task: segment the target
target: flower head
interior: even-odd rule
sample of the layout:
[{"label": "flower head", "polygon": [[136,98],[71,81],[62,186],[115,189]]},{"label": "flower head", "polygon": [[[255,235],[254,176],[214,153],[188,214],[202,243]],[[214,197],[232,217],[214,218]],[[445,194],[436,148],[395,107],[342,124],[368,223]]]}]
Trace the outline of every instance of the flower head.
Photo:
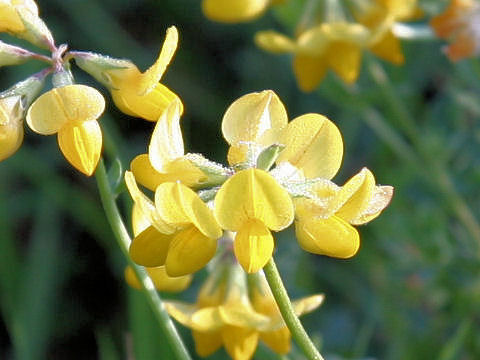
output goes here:
[{"label": "flower head", "polygon": [[[142,73],[135,64],[127,60],[119,60],[96,54],[83,52],[73,52],[72,54],[79,66],[109,88],[116,106],[126,114],[152,121],[157,121],[165,109],[174,101],[179,101],[178,96],[159,82],[173,57],[178,43],[178,30],[173,26],[168,29],[164,43],[156,62],[148,69]],[[180,101],[180,113],[184,110]]]},{"label": "flower head", "polygon": [[102,133],[97,120],[104,111],[105,103],[103,96],[95,89],[84,85],[75,84],[52,89],[39,97],[28,110],[26,119],[29,126],[33,131],[43,135],[57,134],[59,147],[67,160],[77,169],[88,176],[92,175],[99,160],[102,146]]},{"label": "flower head", "polygon": [[[284,354],[290,349],[290,334],[283,321],[266,284],[256,281],[252,285],[252,289],[248,284],[244,273],[238,264],[233,263],[228,265],[222,264],[215,267],[200,290],[196,304],[191,305],[180,302],[171,301],[166,303],[166,307],[171,316],[184,325],[191,328],[197,353],[201,356],[208,356],[223,346],[233,360],[247,360],[252,357],[260,340],[262,340],[277,353]],[[311,311],[320,305],[323,299],[322,295],[316,295],[294,302],[294,306],[298,315]]]},{"label": "flower head", "polygon": [[451,43],[443,49],[451,61],[458,61],[462,59],[480,54],[480,5],[477,1],[471,0],[452,0],[449,5],[442,14],[435,16],[431,21],[431,25],[438,37],[446,39]]}]

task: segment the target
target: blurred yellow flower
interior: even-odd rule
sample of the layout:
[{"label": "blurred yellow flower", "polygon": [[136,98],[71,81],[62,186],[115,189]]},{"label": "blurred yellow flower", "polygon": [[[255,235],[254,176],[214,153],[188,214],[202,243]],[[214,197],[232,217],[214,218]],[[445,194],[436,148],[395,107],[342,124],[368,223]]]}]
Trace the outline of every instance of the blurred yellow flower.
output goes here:
[{"label": "blurred yellow flower", "polygon": [[130,193],[135,203],[143,214],[152,225],[148,227],[135,237],[130,247],[130,255],[135,262],[146,267],[155,267],[165,265],[166,272],[170,276],[176,277],[192,273],[200,269],[208,263],[215,253],[217,246],[217,239],[221,237],[222,231],[215,219],[212,212],[196,193],[181,183],[166,182],[161,184],[156,188],[154,205],[138,188],[133,173],[126,171],[125,180]]},{"label": "blurred yellow flower", "polygon": [[430,25],[434,30],[438,37],[446,39],[451,43],[443,49],[451,61],[457,61],[480,54],[480,5],[477,1],[471,0],[452,0],[443,13],[432,18]]},{"label": "blurred yellow flower", "polygon": [[211,20],[226,23],[234,23],[251,21],[259,17],[264,14],[268,7],[274,4],[283,2],[285,0],[231,0],[227,1],[219,0],[202,0],[202,9],[206,17]]},{"label": "blurred yellow flower", "polygon": [[17,151],[21,144],[22,144],[24,132],[23,125],[23,121],[24,113],[22,105],[22,99],[20,95],[16,95],[14,96],[0,98],[0,161],[2,161],[10,156]]},{"label": "blurred yellow flower", "polygon": [[324,77],[328,69],[332,69],[345,83],[353,83],[358,78],[361,62],[361,51],[368,45],[371,35],[370,30],[362,24],[339,21],[339,22],[324,23],[308,29],[300,33],[295,40],[289,38],[274,31],[260,31],[255,36],[255,42],[262,49],[275,53],[294,53],[293,68],[300,89],[307,92],[314,90]]},{"label": "blurred yellow flower", "polygon": [[[252,358],[260,338],[277,353],[284,354],[290,349],[290,335],[268,290],[264,288],[258,288],[250,290],[254,299],[250,300],[245,274],[238,265],[234,263],[223,268],[215,267],[200,290],[196,304],[191,305],[175,301],[166,302],[166,308],[170,315],[183,325],[191,328],[195,344],[196,352],[202,357],[211,355],[223,345],[231,358],[235,360],[247,360]],[[320,295],[315,295],[294,302],[293,305],[298,316],[311,311],[318,307],[324,298]]]},{"label": "blurred yellow flower", "polygon": [[105,104],[104,98],[96,89],[83,85],[75,84],[52,89],[38,98],[28,110],[26,119],[29,126],[33,131],[43,135],[49,135],[57,133],[59,147],[67,160],[76,168],[83,173],[89,176],[94,172],[100,157],[102,145],[102,133],[97,120],[104,110]]},{"label": "blurred yellow flower", "polygon": [[[179,101],[179,97],[161,83],[159,83],[176,50],[178,41],[178,30],[173,26],[167,29],[166,37],[159,55],[155,63],[143,73],[131,61],[114,59],[104,56],[86,52],[71,52],[78,66],[93,76],[100,82],[107,86],[111,92],[115,105],[126,114],[152,121],[157,121],[165,109],[174,101]],[[184,111],[180,102],[180,114]]]}]

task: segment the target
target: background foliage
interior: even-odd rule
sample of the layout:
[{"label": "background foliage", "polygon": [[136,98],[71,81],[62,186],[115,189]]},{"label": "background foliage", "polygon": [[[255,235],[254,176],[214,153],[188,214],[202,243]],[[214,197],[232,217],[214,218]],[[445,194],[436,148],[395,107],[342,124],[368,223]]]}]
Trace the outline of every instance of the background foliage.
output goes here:
[{"label": "background foliage", "polygon": [[[375,173],[379,184],[391,184],[397,189],[391,205],[378,220],[361,229],[362,245],[359,254],[351,260],[337,260],[307,254],[299,249],[291,231],[277,239],[276,261],[293,298],[321,291],[327,295],[323,307],[304,318],[305,325],[328,359],[478,359],[480,355],[480,231],[462,202],[464,198],[474,216],[479,216],[480,64],[477,58],[452,64],[440,53],[440,41],[404,42],[406,65],[398,68],[366,56],[358,83],[348,88],[331,73],[314,94],[303,94],[296,88],[289,57],[266,54],[254,46],[252,39],[255,31],[273,28],[292,34],[297,11],[302,1],[291,0],[291,6],[271,12],[257,22],[239,25],[223,25],[210,22],[201,15],[200,0],[38,0],[41,13],[59,43],[68,43],[71,49],[86,50],[132,59],[144,70],[156,58],[167,27],[175,23],[180,32],[180,48],[165,77],[165,83],[180,95],[185,105],[182,127],[189,152],[200,152],[217,161],[225,161],[226,147],[220,132],[220,121],[227,106],[242,94],[272,88],[284,102],[291,118],[310,111],[325,114],[337,124],[344,135],[345,151],[344,165],[334,181],[339,185],[365,165]],[[102,212],[94,182],[75,171],[63,160],[53,137],[41,137],[26,129],[25,144],[15,155],[0,164],[0,359],[169,359],[170,350],[157,327],[141,294],[127,288],[123,281],[124,262]],[[145,152],[153,124],[120,114],[109,101],[108,110],[100,121],[109,138],[105,147],[107,159],[116,149],[126,167],[134,155]],[[2,89],[41,69],[37,63],[28,63],[19,67],[0,69]],[[192,288],[178,296],[192,302],[204,273],[197,274]],[[441,1],[422,2],[428,16],[442,7]],[[278,358],[263,346],[259,348],[254,359]],[[74,70],[77,81],[99,87],[86,74]],[[188,346],[193,349],[190,332],[181,329]],[[227,359],[222,349],[212,359]],[[289,359],[302,359],[295,348]]]}]

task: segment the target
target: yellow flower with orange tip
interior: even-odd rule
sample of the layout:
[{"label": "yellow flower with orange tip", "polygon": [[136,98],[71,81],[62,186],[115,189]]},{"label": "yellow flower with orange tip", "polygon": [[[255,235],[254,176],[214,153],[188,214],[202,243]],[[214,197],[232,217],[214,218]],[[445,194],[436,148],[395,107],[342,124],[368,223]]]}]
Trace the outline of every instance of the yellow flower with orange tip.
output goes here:
[{"label": "yellow flower with orange tip", "polygon": [[[146,269],[157,290],[171,292],[177,292],[185,290],[189,285],[192,279],[192,275],[188,275],[177,277],[171,277],[166,272],[165,266],[160,266],[158,267],[147,267]],[[132,212],[133,235],[136,236],[151,226],[151,225],[144,213],[141,210],[138,205],[134,205]],[[129,265],[125,270],[125,278],[127,283],[131,286],[137,289],[141,289],[141,285],[132,268]]]},{"label": "yellow flower with orange tip", "polygon": [[434,30],[438,37],[446,39],[451,43],[443,49],[451,61],[458,61],[465,58],[471,57],[480,53],[480,5],[477,1],[471,0],[452,0],[443,13],[432,18],[430,24]]},{"label": "yellow flower with orange tip", "polygon": [[[181,104],[179,100],[174,100],[162,114],[156,124],[150,141],[148,154],[142,154],[136,157],[131,163],[131,169],[137,182],[154,192],[158,185],[165,182],[172,182],[179,181],[189,187],[196,188],[204,186],[214,181],[213,174],[207,174],[201,170],[201,166],[196,166],[193,162],[199,165],[209,162],[198,154],[185,154],[183,141],[180,126]],[[217,167],[217,176],[221,179],[226,178],[227,174],[227,170],[221,167]]]},{"label": "yellow flower with orange tip", "polygon": [[[178,30],[173,26],[167,29],[166,37],[159,55],[155,63],[143,73],[131,61],[114,59],[101,55],[85,52],[71,52],[78,66],[109,88],[116,106],[126,114],[152,121],[157,121],[165,109],[174,101],[179,101],[178,96],[165,86],[159,82],[173,57],[178,44]],[[180,102],[180,114],[184,110]]]},{"label": "yellow flower with orange tip", "polygon": [[217,245],[217,240],[222,235],[222,231],[208,206],[200,199],[196,193],[181,183],[166,182],[159,185],[155,192],[155,203],[148,199],[138,188],[134,175],[130,172],[125,172],[125,180],[130,193],[134,201],[152,225],[148,227],[135,237],[130,247],[130,255],[136,263],[148,267],[165,266],[167,274],[174,277],[180,276],[195,272],[205,266],[215,253]]},{"label": "yellow flower with orange tip", "polygon": [[[237,263],[216,265],[200,290],[196,304],[191,305],[176,301],[167,301],[165,305],[170,315],[182,324],[192,329],[196,352],[202,357],[211,355],[223,345],[231,358],[235,360],[250,360],[256,349],[259,340],[263,340],[275,353],[284,354],[290,349],[290,337],[285,335],[285,331],[288,332],[271,295],[266,293],[265,289],[256,288],[251,291],[253,298],[249,298],[249,290],[244,273]],[[313,310],[321,304],[323,297],[316,295],[293,302],[296,313],[300,315]]]},{"label": "yellow flower with orange tip", "polygon": [[293,68],[300,89],[307,92],[314,90],[324,77],[328,69],[332,69],[345,83],[353,83],[357,78],[360,70],[362,50],[369,44],[371,34],[369,29],[362,24],[340,21],[336,22],[323,23],[302,32],[293,40],[274,31],[260,31],[255,36],[255,43],[264,50],[279,54],[284,53],[294,53]]},{"label": "yellow flower with orange tip", "polygon": [[22,144],[24,132],[23,127],[23,112],[21,99],[20,95],[10,97],[0,98],[0,161],[2,161],[10,156],[17,151],[21,144]]},{"label": "yellow flower with orange tip", "polygon": [[206,17],[211,20],[226,23],[234,23],[251,21],[261,16],[273,4],[282,2],[285,0],[232,0],[228,1],[218,0],[202,0],[202,9]]},{"label": "yellow flower with orange tip", "polygon": [[105,103],[103,96],[95,89],[84,85],[75,84],[52,89],[39,97],[28,110],[26,119],[29,126],[33,131],[43,135],[57,134],[59,147],[67,160],[77,169],[88,176],[92,175],[95,170],[100,157],[102,145],[102,133],[97,120],[104,111]]}]

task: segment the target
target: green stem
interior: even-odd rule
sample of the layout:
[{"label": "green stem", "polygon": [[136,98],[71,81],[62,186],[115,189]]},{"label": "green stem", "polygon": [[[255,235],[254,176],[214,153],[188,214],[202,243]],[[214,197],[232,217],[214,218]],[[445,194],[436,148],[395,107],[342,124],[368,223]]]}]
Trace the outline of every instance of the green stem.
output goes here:
[{"label": "green stem", "polygon": [[283,318],[295,341],[305,355],[307,359],[312,360],[324,360],[324,359],[316,348],[303,327],[295,312],[274,261],[272,257],[263,269],[267,280],[273,295],[282,315]]},{"label": "green stem", "polygon": [[142,291],[146,298],[159,324],[172,347],[177,359],[182,360],[190,360],[191,358],[164,306],[162,301],[157,291],[156,291],[153,283],[145,269],[135,264],[131,259],[128,251],[131,239],[125,226],[115,201],[115,196],[110,188],[106,170],[103,160],[101,158],[95,174],[100,195],[107,219],[112,229],[119,246],[128,263],[133,269],[142,286]]}]

